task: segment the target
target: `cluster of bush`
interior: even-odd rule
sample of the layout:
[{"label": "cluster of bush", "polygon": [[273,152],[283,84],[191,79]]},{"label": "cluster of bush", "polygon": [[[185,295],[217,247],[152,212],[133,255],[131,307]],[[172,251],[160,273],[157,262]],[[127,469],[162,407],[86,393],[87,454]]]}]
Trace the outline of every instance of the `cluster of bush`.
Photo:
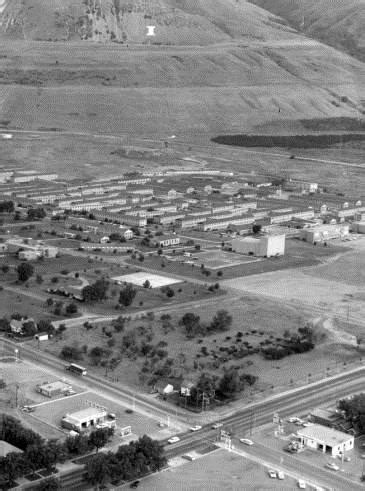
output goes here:
[{"label": "cluster of bush", "polygon": [[[12,313],[10,320],[5,317],[0,318],[0,331],[5,332],[14,337],[19,337],[23,338],[27,337],[31,337],[39,333],[46,333],[49,335],[59,335],[66,329],[56,330],[50,321],[46,319],[42,319],[37,323],[32,319],[28,319],[27,316],[23,316],[18,313]],[[22,326],[20,331],[16,332],[12,332],[11,325],[11,320],[22,321]]]},{"label": "cluster of bush", "polygon": [[283,338],[274,346],[267,347],[260,350],[265,359],[274,360],[279,360],[293,354],[298,354],[310,351],[315,348],[315,338],[313,330],[310,326],[306,326],[298,328],[298,334],[293,334]]},{"label": "cluster of bush", "polygon": [[361,435],[365,434],[365,393],[364,392],[355,395],[350,399],[343,399],[338,402],[338,408],[343,411],[344,411],[346,419],[351,422],[357,431]]}]

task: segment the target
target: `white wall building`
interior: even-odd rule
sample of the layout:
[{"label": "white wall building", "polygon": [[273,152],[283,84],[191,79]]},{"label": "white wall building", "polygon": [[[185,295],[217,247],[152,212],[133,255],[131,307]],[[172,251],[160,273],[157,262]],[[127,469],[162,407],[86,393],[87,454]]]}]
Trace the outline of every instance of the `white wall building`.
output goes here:
[{"label": "white wall building", "polygon": [[285,234],[281,234],[279,235],[265,235],[257,237],[234,238],[232,241],[232,251],[234,252],[262,257],[282,256],[285,252]]},{"label": "white wall building", "polygon": [[349,233],[349,224],[327,224],[323,225],[320,225],[313,227],[302,229],[300,232],[300,238],[310,243],[325,242],[332,239],[346,237]]},{"label": "white wall building", "polygon": [[314,425],[298,430],[297,434],[303,445],[304,445],[310,448],[317,449],[332,456],[338,456],[345,452],[354,448],[354,436],[331,428],[320,425]]}]

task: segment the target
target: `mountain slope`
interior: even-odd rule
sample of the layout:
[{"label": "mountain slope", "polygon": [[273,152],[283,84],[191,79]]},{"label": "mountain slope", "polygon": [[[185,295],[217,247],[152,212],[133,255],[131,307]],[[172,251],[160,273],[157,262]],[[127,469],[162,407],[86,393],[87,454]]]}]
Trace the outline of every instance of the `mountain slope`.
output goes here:
[{"label": "mountain slope", "polygon": [[353,56],[365,61],[365,0],[249,0],[254,4],[263,8],[287,20],[291,26],[314,38],[318,39],[334,47],[344,50]]},{"label": "mountain slope", "polygon": [[[291,29],[283,25],[274,16],[243,0],[239,2],[234,0],[78,0],[0,0],[0,32],[3,36],[17,39],[38,40],[75,40],[79,39],[103,42],[111,41],[125,43],[148,43],[175,45],[206,44],[237,39],[261,39],[290,37]],[[155,36],[147,39],[147,25],[156,25]]]}]

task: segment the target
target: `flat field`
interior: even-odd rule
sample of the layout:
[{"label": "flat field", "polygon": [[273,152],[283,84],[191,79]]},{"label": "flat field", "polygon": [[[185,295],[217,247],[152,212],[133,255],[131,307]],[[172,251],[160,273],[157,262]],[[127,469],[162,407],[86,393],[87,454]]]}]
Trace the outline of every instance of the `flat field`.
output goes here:
[{"label": "flat field", "polygon": [[243,490],[252,491],[291,490],[296,489],[296,484],[294,480],[288,477],[283,481],[270,479],[266,468],[260,465],[250,461],[239,455],[222,450],[217,450],[211,454],[180,466],[172,468],[165,472],[154,475],[142,480],[139,487],[142,490],[148,491],[153,490],[169,491],[172,489],[179,491],[188,490],[220,491],[224,489],[228,489],[233,491]]}]

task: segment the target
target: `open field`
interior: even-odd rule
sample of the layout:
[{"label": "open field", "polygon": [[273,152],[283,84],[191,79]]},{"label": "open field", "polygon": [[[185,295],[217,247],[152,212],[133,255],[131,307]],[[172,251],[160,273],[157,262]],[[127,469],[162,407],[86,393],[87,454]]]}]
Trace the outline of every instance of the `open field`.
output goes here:
[{"label": "open field", "polygon": [[320,308],[325,314],[334,316],[339,315],[346,317],[350,313],[353,318],[363,319],[365,312],[364,308],[365,284],[362,278],[363,274],[359,266],[364,260],[365,243],[364,239],[359,239],[356,244],[356,250],[348,251],[329,259],[324,265],[293,270],[286,270],[224,281],[223,285],[243,291],[275,298],[298,305],[305,305]]},{"label": "open field", "polygon": [[[297,239],[286,239],[286,252],[284,256],[263,259],[219,250],[211,250],[204,252],[194,252],[193,256],[199,259],[193,261],[189,258],[183,256],[175,257],[173,261],[167,261],[162,258],[154,256],[145,257],[144,265],[167,273],[176,274],[201,280],[206,278],[210,281],[214,281],[253,275],[274,271],[278,271],[293,268],[316,265],[327,258],[347,250],[343,244],[333,245],[329,247],[315,246],[303,242]],[[211,269],[213,274],[207,278],[199,267],[195,267],[203,263],[207,269]],[[132,264],[137,264],[137,261],[131,261]]]},{"label": "open field", "polygon": [[188,490],[220,491],[224,489],[252,491],[291,490],[295,489],[296,485],[294,480],[288,477],[283,481],[276,480],[269,478],[266,468],[250,461],[236,454],[228,452],[224,450],[217,450],[211,454],[180,466],[171,468],[167,471],[148,477],[140,482],[139,488],[146,491],[153,490],[169,491],[172,489],[179,491]]},{"label": "open field", "polygon": [[[0,317],[5,317],[9,318],[12,314],[18,313],[24,316],[32,317],[35,319],[39,319],[41,313],[44,308],[44,302],[43,302],[36,298],[23,295],[20,291],[16,293],[4,289],[1,291],[0,298]],[[47,318],[51,320],[57,317],[48,312],[45,312],[42,318]]]}]

